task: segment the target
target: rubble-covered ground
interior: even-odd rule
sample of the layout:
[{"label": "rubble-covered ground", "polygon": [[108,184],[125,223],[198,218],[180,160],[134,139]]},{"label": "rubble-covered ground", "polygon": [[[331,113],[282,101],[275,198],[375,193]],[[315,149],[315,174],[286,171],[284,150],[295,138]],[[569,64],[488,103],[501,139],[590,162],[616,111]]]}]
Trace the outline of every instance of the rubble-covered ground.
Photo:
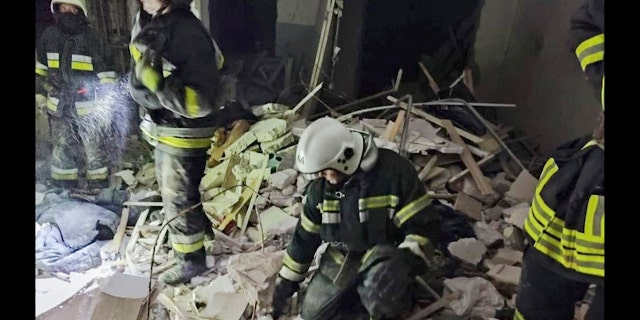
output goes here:
[{"label": "rubble-covered ground", "polygon": [[[48,194],[55,193],[68,201],[95,203],[116,213],[121,222],[112,229],[113,237],[101,248],[96,266],[87,270],[64,272],[36,270],[36,319],[146,319],[147,313],[154,319],[269,319],[271,296],[275,277],[282,264],[283,253],[301,213],[304,186],[309,182],[292,167],[297,140],[307,123],[289,106],[271,103],[252,108],[260,120],[253,124],[241,122],[232,128],[219,130],[212,140],[207,167],[200,186],[203,208],[211,224],[205,243],[209,271],[186,284],[175,287],[164,287],[155,282],[156,276],[174,264],[163,221],[162,206],[155,175],[150,149],[135,136],[130,136],[120,161],[114,165],[112,181],[115,190],[100,193],[77,190],[62,192],[47,187],[37,180],[36,205],[41,205]],[[516,295],[524,246],[523,229],[544,157],[535,152],[535,142],[523,137],[514,137],[512,128],[490,123],[483,135],[474,134],[459,121],[451,121],[428,114],[429,109],[413,106],[409,117],[407,104],[398,103],[385,110],[342,115],[338,118],[353,128],[373,133],[377,146],[398,151],[412,161],[428,193],[450,209],[443,223],[445,246],[442,251],[451,269],[421,283],[427,293],[413,312],[415,319],[511,319]],[[288,319],[297,317],[305,284],[293,298]],[[39,178],[46,177],[46,161],[36,161]],[[588,306],[588,300],[576,306],[576,318],[580,318]],[[40,223],[36,217],[36,234],[50,223]]]}]

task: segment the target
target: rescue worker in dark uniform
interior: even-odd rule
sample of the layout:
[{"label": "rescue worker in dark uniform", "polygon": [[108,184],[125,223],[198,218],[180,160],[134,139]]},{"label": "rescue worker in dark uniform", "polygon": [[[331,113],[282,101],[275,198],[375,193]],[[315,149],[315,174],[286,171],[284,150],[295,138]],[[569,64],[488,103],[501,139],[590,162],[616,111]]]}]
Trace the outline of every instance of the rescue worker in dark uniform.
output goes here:
[{"label": "rescue worker in dark uniform", "polygon": [[[521,276],[516,301],[515,320],[574,320],[575,304],[583,299],[590,285],[595,285],[595,294],[584,319],[589,320],[604,319],[604,269],[605,265],[604,220],[604,110],[593,134],[566,143],[545,163],[524,228],[528,243],[524,253]],[[582,69],[596,90],[604,108],[604,0],[586,0],[572,18],[571,27],[577,40],[576,53]]]},{"label": "rescue worker in dark uniform", "polygon": [[83,156],[86,169],[86,178],[90,188],[108,188],[109,168],[105,144],[105,132],[111,124],[111,116],[107,106],[99,103],[100,97],[105,95],[115,84],[117,74],[105,62],[105,53],[102,48],[97,34],[89,25],[85,0],[51,0],[51,7],[56,23],[48,27],[43,33],[36,46],[36,92],[47,96],[45,112],[48,116],[53,142],[53,148],[51,160],[51,177],[53,184],[59,187],[70,188],[78,187],[78,182]]},{"label": "rescue worker in dark uniform", "polygon": [[296,150],[296,167],[301,173],[315,177],[306,188],[304,209],[286,253],[277,278],[273,302],[273,314],[276,319],[282,313],[287,301],[299,288],[299,283],[304,280],[316,251],[323,242],[329,243],[317,270],[309,282],[303,302],[301,315],[305,320],[328,319],[391,319],[411,313],[415,296],[411,289],[416,275],[426,272],[436,244],[431,241],[438,240],[440,217],[433,209],[436,202],[429,197],[412,164],[406,159],[391,150],[377,148],[370,134],[349,129],[337,120],[326,117],[314,121],[303,132]]},{"label": "rescue worker in dark uniform", "polygon": [[[145,139],[154,147],[156,174],[161,192],[165,217],[169,224],[169,238],[178,264],[161,275],[159,280],[170,285],[183,284],[206,270],[204,242],[205,230],[208,221],[200,204],[201,196],[198,188],[205,168],[207,157],[206,152],[216,129],[240,118],[224,108],[223,94],[218,90],[219,76],[218,70],[222,68],[223,58],[201,21],[190,10],[190,0],[140,0],[143,10],[138,13],[132,32],[130,47],[132,62],[130,82],[130,91],[133,98],[141,107],[141,131]],[[189,208],[193,210],[177,215]]]}]

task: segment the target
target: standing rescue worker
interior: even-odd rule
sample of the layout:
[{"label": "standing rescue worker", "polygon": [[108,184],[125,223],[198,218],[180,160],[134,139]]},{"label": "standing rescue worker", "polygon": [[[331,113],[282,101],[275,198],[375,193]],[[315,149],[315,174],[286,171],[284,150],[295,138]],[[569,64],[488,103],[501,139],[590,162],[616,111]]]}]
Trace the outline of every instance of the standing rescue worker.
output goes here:
[{"label": "standing rescue worker", "polygon": [[47,94],[45,113],[48,117],[53,141],[53,150],[51,160],[51,176],[53,184],[59,187],[69,188],[78,187],[78,182],[82,157],[85,157],[86,177],[90,188],[103,188],[108,187],[109,170],[105,144],[105,132],[109,127],[111,118],[106,108],[101,108],[97,101],[115,84],[116,72],[106,65],[104,52],[97,34],[91,27],[87,18],[87,9],[85,0],[51,0],[51,9],[56,23],[46,28],[36,46],[36,93]]},{"label": "standing rescue worker", "polygon": [[299,289],[299,283],[304,280],[315,253],[323,241],[328,243],[317,270],[308,285],[302,306],[301,316],[306,320],[325,319],[390,319],[411,313],[414,301],[411,288],[416,275],[426,272],[428,261],[437,245],[431,242],[439,237],[439,215],[430,209],[435,208],[411,162],[390,150],[377,148],[370,134],[349,129],[337,120],[327,117],[316,120],[306,128],[301,137],[296,152],[296,167],[301,173],[318,178],[310,182],[307,188],[303,213],[288,247],[277,279],[273,301],[274,319],[281,315],[288,299]]},{"label": "standing rescue worker", "polygon": [[590,285],[595,285],[595,295],[585,316],[586,320],[604,319],[604,235],[604,58],[604,0],[586,0],[572,18],[571,26],[578,43],[575,51],[581,66],[589,81],[597,91],[602,104],[602,113],[593,135],[565,143],[556,152],[544,165],[525,226],[525,231],[528,242],[524,255],[521,275],[516,302],[515,320],[574,320],[575,304],[583,299]]},{"label": "standing rescue worker", "polygon": [[[132,61],[130,84],[131,95],[142,108],[141,132],[146,140],[155,147],[155,168],[164,206],[165,219],[169,222],[169,238],[178,264],[161,275],[160,280],[170,285],[183,284],[206,270],[204,242],[205,230],[208,221],[200,204],[201,196],[198,188],[205,169],[207,157],[206,151],[211,145],[211,138],[217,128],[235,120],[234,115],[223,107],[220,98],[223,93],[218,91],[219,71],[223,64],[223,58],[201,21],[190,11],[190,0],[140,0],[143,10],[138,13],[132,32],[130,50]],[[181,212],[195,206],[195,209],[175,217]]]}]

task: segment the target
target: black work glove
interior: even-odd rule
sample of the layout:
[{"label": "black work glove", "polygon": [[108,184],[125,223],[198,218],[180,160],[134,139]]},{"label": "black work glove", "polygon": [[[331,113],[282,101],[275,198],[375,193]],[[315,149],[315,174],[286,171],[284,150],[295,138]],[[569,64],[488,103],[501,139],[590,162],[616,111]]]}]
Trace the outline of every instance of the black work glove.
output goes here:
[{"label": "black work glove", "polygon": [[279,276],[276,278],[275,290],[272,301],[273,312],[272,313],[273,319],[276,320],[282,315],[287,304],[287,299],[291,297],[293,294],[299,290],[299,283],[288,280]]},{"label": "black work glove", "polygon": [[397,249],[389,259],[379,262],[371,267],[364,278],[362,283],[357,288],[359,295],[372,318],[384,317],[394,317],[400,314],[404,310],[410,309],[409,289],[414,281],[416,275],[426,271],[426,263],[419,257],[411,252],[409,249],[404,248],[402,249]]}]

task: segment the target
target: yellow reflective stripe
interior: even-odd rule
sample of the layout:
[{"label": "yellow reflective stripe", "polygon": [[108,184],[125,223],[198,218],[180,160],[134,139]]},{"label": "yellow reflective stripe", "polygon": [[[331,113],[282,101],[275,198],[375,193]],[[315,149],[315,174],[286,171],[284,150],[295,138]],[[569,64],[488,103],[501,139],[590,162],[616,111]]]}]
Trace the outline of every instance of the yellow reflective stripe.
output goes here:
[{"label": "yellow reflective stripe", "polygon": [[57,53],[47,53],[47,66],[50,68],[59,68],[59,54]]},{"label": "yellow reflective stripe", "polygon": [[323,212],[322,215],[322,223],[325,224],[336,224],[341,222],[341,218],[340,213],[335,213]]},{"label": "yellow reflective stripe", "polygon": [[54,97],[48,96],[47,100],[46,107],[54,112],[57,111],[57,107],[59,103],[59,99],[58,99]]},{"label": "yellow reflective stripe", "polygon": [[78,179],[78,169],[76,168],[68,169],[64,169],[56,167],[52,165],[51,168],[51,177],[56,180],[74,180]]},{"label": "yellow reflective stripe", "polygon": [[327,251],[332,259],[338,264],[341,265],[344,263],[344,255],[336,249],[330,246],[329,246],[327,250]]},{"label": "yellow reflective stripe", "polygon": [[546,184],[552,175],[556,173],[559,169],[555,162],[554,158],[549,158],[551,159],[548,159],[543,169],[543,171],[540,177],[540,182],[536,188],[536,192],[539,193]]},{"label": "yellow reflective stripe", "polygon": [[133,43],[129,45],[129,50],[131,55],[134,60],[134,61],[138,62],[141,59],[142,55],[142,54],[135,44],[134,45]]},{"label": "yellow reflective stripe", "polygon": [[72,54],[72,58],[71,67],[74,70],[93,71],[93,69],[92,58],[89,56]]},{"label": "yellow reflective stripe", "polygon": [[[564,223],[555,218],[555,212],[548,208],[538,193],[535,193],[533,204],[530,210],[530,214],[533,215],[542,226],[542,228],[546,230],[551,234],[559,238],[561,237]],[[543,206],[548,209],[542,209]]]},{"label": "yellow reflective stripe", "polygon": [[[602,58],[604,55],[604,33],[592,37],[584,41],[577,47],[575,51],[576,55],[580,62],[583,70],[591,63],[602,60]],[[596,60],[598,55],[602,56],[600,60]]]},{"label": "yellow reflective stripe", "polygon": [[604,237],[604,196],[591,195],[588,203],[587,210],[587,214],[585,224],[585,233],[591,235],[595,237]]},{"label": "yellow reflective stripe", "polygon": [[432,199],[428,194],[426,194],[408,204],[396,213],[393,219],[394,223],[399,227],[403,225],[406,221],[412,217],[431,203]]},{"label": "yellow reflective stripe", "polygon": [[604,255],[584,255],[572,248],[563,247],[560,241],[548,235],[543,235],[533,246],[539,251],[550,257],[567,268],[583,273],[596,276],[604,276]]},{"label": "yellow reflective stripe", "polygon": [[187,86],[185,86],[185,107],[187,114],[194,117],[198,115],[199,115],[200,111],[199,101],[198,97],[198,93],[192,88]]},{"label": "yellow reflective stripe", "polygon": [[305,273],[308,269],[310,265],[311,264],[302,264],[297,262],[290,256],[288,252],[286,252],[284,257],[283,260],[283,265],[287,267],[289,269],[297,273],[301,274]]},{"label": "yellow reflective stripe", "polygon": [[375,252],[376,252],[378,247],[376,246],[374,246],[374,247],[366,251],[366,252],[361,259],[361,263],[365,265],[371,255]]},{"label": "yellow reflective stripe", "polygon": [[185,149],[189,149],[208,148],[211,146],[211,138],[189,138],[167,137],[157,137],[153,135],[146,130],[141,127],[141,131],[147,136],[154,140],[158,140],[160,142],[172,147]]},{"label": "yellow reflective stripe", "polygon": [[106,167],[96,169],[92,170],[87,170],[87,179],[92,180],[102,180],[108,178],[108,168]]},{"label": "yellow reflective stripe", "polygon": [[514,316],[514,320],[526,320],[524,316],[522,315],[518,309],[516,309],[515,312]]},{"label": "yellow reflective stripe", "polygon": [[140,77],[140,81],[150,90],[153,92],[157,91],[159,87],[161,78],[159,74],[149,66],[143,66]]},{"label": "yellow reflective stripe", "polygon": [[301,224],[304,230],[310,233],[319,233],[320,229],[320,225],[315,224],[315,223],[308,218],[304,212],[301,215]]},{"label": "yellow reflective stripe", "polygon": [[182,253],[189,253],[194,252],[198,250],[204,246],[204,232],[200,232],[192,235],[185,235],[171,234],[170,239],[173,247],[175,251]]},{"label": "yellow reflective stripe", "polygon": [[325,212],[330,211],[335,212],[339,211],[339,200],[323,200],[322,207],[322,211]]},{"label": "yellow reflective stripe", "polygon": [[601,98],[602,109],[604,112],[605,106],[605,79],[604,74],[602,80]]},{"label": "yellow reflective stripe", "polygon": [[115,83],[117,76],[115,72],[113,71],[109,71],[105,72],[102,72],[97,74],[98,78],[100,79],[100,83],[104,84],[107,83]]},{"label": "yellow reflective stripe", "polygon": [[194,252],[198,250],[204,246],[204,240],[202,240],[195,243],[187,244],[185,244],[173,243],[172,246],[175,251],[182,253],[190,253]]},{"label": "yellow reflective stripe", "polygon": [[286,267],[284,267],[280,269],[279,275],[288,280],[295,282],[300,282],[305,279],[305,275],[304,274],[300,274],[293,271]]},{"label": "yellow reflective stripe", "polygon": [[74,70],[91,71],[93,71],[93,64],[84,62],[72,62],[71,64],[71,68]]},{"label": "yellow reflective stripe", "polygon": [[36,60],[35,73],[42,76],[47,76],[48,74],[48,67],[45,65],[37,61]]},{"label": "yellow reflective stripe", "polygon": [[419,244],[420,246],[424,246],[428,244],[430,242],[429,239],[423,236],[416,234],[410,234],[406,236],[404,242],[415,242]]},{"label": "yellow reflective stripe", "polygon": [[385,195],[381,196],[363,198],[359,199],[359,210],[364,211],[370,209],[374,209],[387,207],[391,207],[395,208],[399,202],[399,198],[394,195]]}]

